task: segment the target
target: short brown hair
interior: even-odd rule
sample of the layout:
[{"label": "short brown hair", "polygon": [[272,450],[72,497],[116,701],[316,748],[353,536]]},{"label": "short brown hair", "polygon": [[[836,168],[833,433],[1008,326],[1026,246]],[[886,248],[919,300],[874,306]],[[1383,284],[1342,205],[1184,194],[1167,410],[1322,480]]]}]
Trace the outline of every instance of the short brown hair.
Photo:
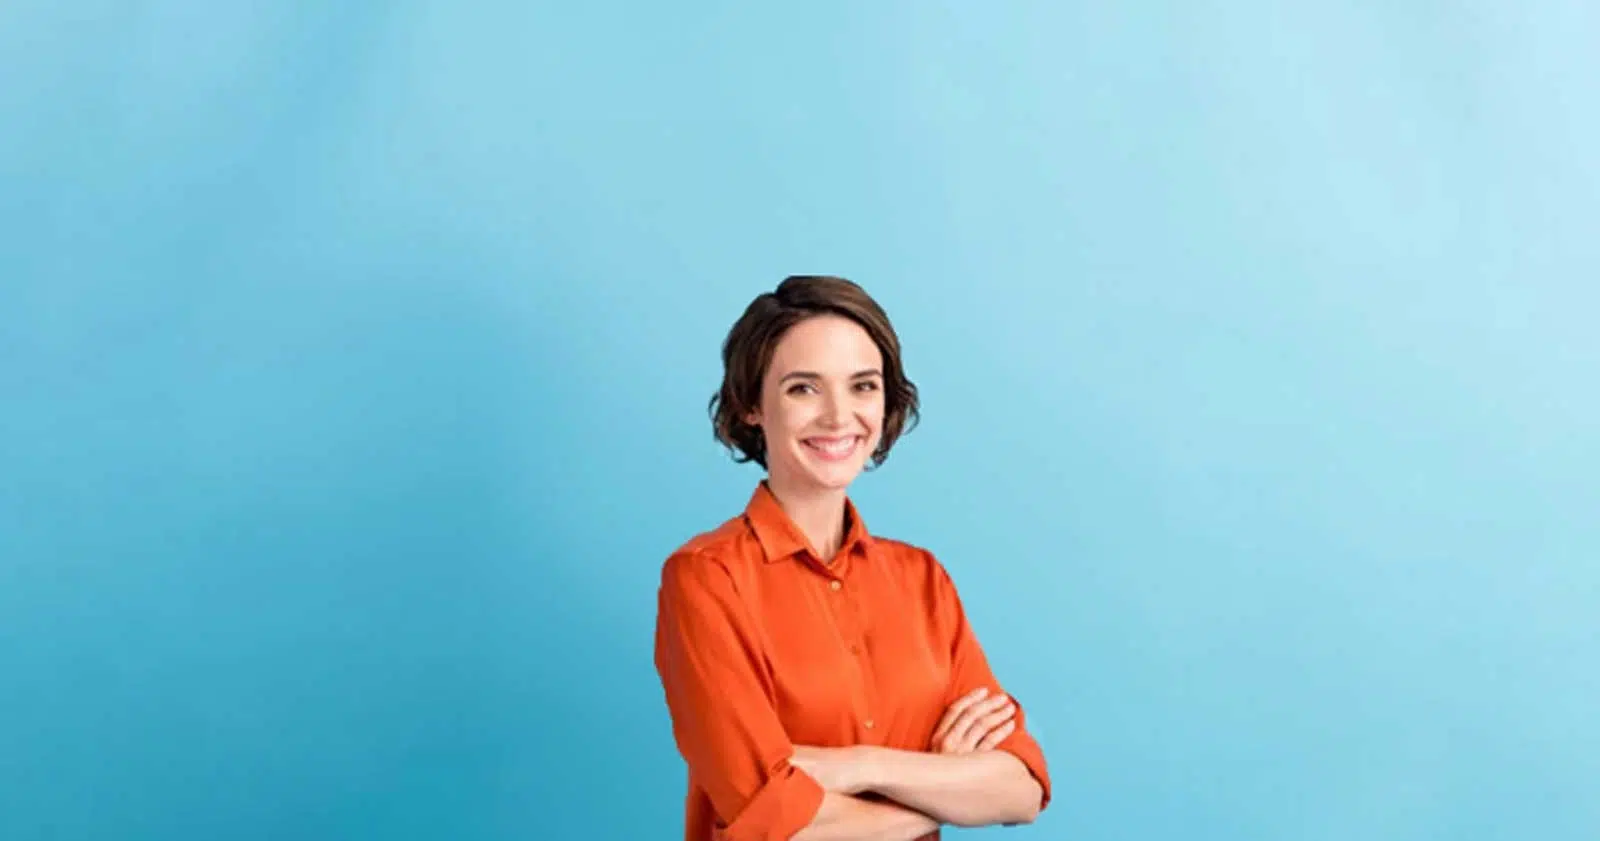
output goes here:
[{"label": "short brown hair", "polygon": [[755,461],[766,469],[766,443],[761,429],[746,422],[745,417],[759,406],[764,377],[780,338],[793,326],[812,317],[831,314],[847,318],[864,328],[883,356],[885,411],[882,433],[868,468],[881,466],[897,438],[914,427],[919,418],[918,388],[905,376],[898,337],[883,309],[858,285],[841,277],[797,275],[784,279],[774,291],[756,296],[729,332],[722,346],[724,376],[720,389],[711,398],[709,408],[716,439],[730,450],[737,462]]}]

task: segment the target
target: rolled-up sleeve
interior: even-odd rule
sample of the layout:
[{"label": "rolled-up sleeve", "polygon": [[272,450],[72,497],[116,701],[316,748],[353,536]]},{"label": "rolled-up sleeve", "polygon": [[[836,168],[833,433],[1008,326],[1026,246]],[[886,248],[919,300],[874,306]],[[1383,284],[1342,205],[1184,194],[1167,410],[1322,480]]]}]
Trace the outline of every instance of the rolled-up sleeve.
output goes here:
[{"label": "rolled-up sleeve", "polygon": [[825,792],[815,779],[790,764],[794,749],[772,705],[770,687],[747,607],[740,600],[729,571],[711,555],[685,552],[671,556],[663,567],[658,607],[655,659],[671,717],[675,742],[686,762],[691,782],[706,792],[717,818],[717,838],[727,841],[773,841],[788,839],[809,824],[821,806]]},{"label": "rolled-up sleeve", "polygon": [[[950,683],[944,703],[946,707],[967,693],[982,687],[993,693],[1005,692],[992,671],[985,654],[969,622],[953,582],[941,565],[934,561],[934,593],[941,627],[945,628],[951,649],[951,670]],[[1027,727],[1027,717],[1020,699],[1010,696],[1016,710],[1015,716],[1016,728],[995,748],[1011,753],[1021,761],[1040,785],[1042,793],[1040,809],[1047,807],[1051,798],[1051,783],[1043,751]]]}]

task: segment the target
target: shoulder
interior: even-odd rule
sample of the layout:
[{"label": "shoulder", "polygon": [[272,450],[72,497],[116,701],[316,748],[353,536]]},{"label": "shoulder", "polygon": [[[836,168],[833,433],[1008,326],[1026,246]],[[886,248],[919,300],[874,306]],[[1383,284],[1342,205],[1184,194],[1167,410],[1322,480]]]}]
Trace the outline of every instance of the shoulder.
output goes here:
[{"label": "shoulder", "polygon": [[902,591],[925,616],[938,638],[947,639],[959,634],[964,622],[965,610],[954,580],[944,563],[930,550],[917,544],[874,536],[876,554],[899,580]]},{"label": "shoulder", "polygon": [[742,514],[727,520],[715,528],[695,534],[670,553],[661,566],[661,581],[663,588],[669,588],[700,585],[712,580],[740,576],[757,547]]},{"label": "shoulder", "polygon": [[947,569],[930,549],[902,540],[874,535],[872,539],[876,555],[902,575],[913,580],[919,580],[934,591],[953,590],[953,583]]},{"label": "shoulder", "polygon": [[924,547],[907,541],[873,534],[871,538],[874,549],[878,551],[885,560],[900,566],[917,567],[930,567],[939,563],[931,551]]}]

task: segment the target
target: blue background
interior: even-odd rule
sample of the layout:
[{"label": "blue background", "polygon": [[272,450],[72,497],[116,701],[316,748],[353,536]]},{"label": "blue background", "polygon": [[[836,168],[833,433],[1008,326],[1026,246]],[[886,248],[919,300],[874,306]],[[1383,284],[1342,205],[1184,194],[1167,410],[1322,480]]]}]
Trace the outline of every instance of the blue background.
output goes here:
[{"label": "blue background", "polygon": [[1035,827],[952,835],[1054,839],[1575,839],[1600,837],[1600,440],[1599,11],[1584,2],[1419,4],[807,4],[803,13],[725,4],[12,2],[0,8],[0,837],[9,839],[675,838],[685,786],[650,657],[659,563],[681,540],[738,512],[759,475],[715,447],[705,415],[723,334],[751,297],[793,272],[841,273],[865,284],[897,321],[927,417],[855,494],[872,529],[932,548],[953,572],[998,672],[1029,708],[1054,770],[1057,801]]}]

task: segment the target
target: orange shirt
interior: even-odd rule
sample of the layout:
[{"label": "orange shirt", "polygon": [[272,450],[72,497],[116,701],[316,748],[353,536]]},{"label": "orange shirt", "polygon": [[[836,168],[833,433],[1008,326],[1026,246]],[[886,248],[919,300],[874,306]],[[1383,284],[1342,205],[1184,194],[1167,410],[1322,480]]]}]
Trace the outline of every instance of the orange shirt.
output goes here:
[{"label": "orange shirt", "polygon": [[[927,751],[933,730],[952,701],[979,686],[1002,692],[965,617],[956,589],[942,565],[926,550],[868,534],[852,502],[847,502],[849,529],[837,556],[827,565],[814,558],[805,538],[762,482],[742,515],[688,541],[663,564],[654,655],[672,720],[675,741],[689,768],[685,841],[773,841],[787,839],[807,825],[819,809],[824,793],[818,782],[789,762],[795,744],[829,747],[866,744]],[[1048,804],[1050,784],[1042,751],[1028,731],[1018,702],[1015,731],[997,746],[1019,757],[1040,783]]]}]

